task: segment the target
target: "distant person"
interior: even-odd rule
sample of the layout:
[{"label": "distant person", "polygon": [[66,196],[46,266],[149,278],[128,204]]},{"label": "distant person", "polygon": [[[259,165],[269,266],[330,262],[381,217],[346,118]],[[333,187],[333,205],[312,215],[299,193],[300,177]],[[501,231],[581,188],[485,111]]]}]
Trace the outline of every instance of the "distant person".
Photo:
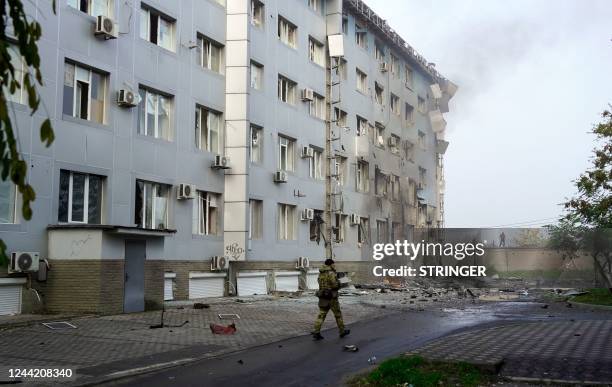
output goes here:
[{"label": "distant person", "polygon": [[330,309],[334,315],[339,331],[340,338],[347,336],[351,331],[345,328],[338,299],[338,291],[340,287],[333,259],[327,259],[319,270],[319,274],[318,279],[319,289],[316,293],[319,299],[318,303],[319,309],[319,313],[315,323],[314,331],[312,333],[314,340],[321,340],[323,337],[320,332],[323,323]]},{"label": "distant person", "polygon": [[505,247],[506,245],[506,240],[505,242],[506,237],[504,232],[501,232],[500,237],[499,247]]}]

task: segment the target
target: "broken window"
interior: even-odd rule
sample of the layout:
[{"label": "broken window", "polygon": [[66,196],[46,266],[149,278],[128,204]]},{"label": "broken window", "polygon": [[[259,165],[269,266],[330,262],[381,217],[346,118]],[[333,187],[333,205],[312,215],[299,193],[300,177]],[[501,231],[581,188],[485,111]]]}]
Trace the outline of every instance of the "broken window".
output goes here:
[{"label": "broken window", "polygon": [[249,204],[249,216],[250,220],[249,235],[249,239],[253,240],[262,239],[263,231],[263,201],[261,200],[250,199]]},{"label": "broken window", "polygon": [[198,47],[200,51],[200,65],[204,68],[213,71],[217,73],[222,73],[223,66],[222,65],[223,45],[219,44],[204,36],[198,36]]},{"label": "broken window", "polygon": [[112,16],[111,15],[111,6],[112,4],[110,0],[68,0],[67,5],[72,7],[92,16],[96,17],[100,15],[108,17]]},{"label": "broken window", "polygon": [[309,157],[309,176],[314,179],[321,180],[323,177],[322,166],[323,168],[323,154],[321,150],[317,149],[313,149],[313,157]]},{"label": "broken window", "polygon": [[404,119],[406,126],[411,126],[414,122],[414,107],[408,103],[405,103],[404,115]]},{"label": "broken window", "polygon": [[171,186],[157,183],[140,180],[136,180],[135,211],[135,222],[138,227],[148,229],[164,229],[168,228],[168,207],[169,195]]},{"label": "broken window", "polygon": [[355,41],[357,46],[364,49],[367,49],[367,31],[360,25],[356,23],[355,26]]},{"label": "broken window", "polygon": [[383,105],[384,101],[383,95],[384,93],[384,89],[382,85],[381,85],[377,82],[375,82],[375,100],[377,104],[382,105]]},{"label": "broken window", "polygon": [[367,93],[368,88],[367,85],[367,74],[358,69],[356,69],[357,89],[359,91],[363,93]]},{"label": "broken window", "polygon": [[221,134],[222,124],[222,114],[211,110],[202,106],[196,106],[196,123],[195,127],[196,143],[196,147],[201,150],[204,150],[215,153],[222,153],[222,138]]},{"label": "broken window", "polygon": [[343,243],[345,240],[345,234],[347,218],[347,215],[343,214],[336,213],[333,217],[332,233],[335,243]]},{"label": "broken window", "polygon": [[73,63],[66,62],[65,67],[63,97],[63,113],[70,116],[102,124],[104,124],[105,118],[105,108],[107,75],[91,69],[82,67]]},{"label": "broken window", "polygon": [[142,6],[140,13],[140,37],[145,40],[171,51],[174,51],[174,29],[175,21],[151,8]]},{"label": "broken window", "polygon": [[412,89],[414,84],[414,73],[412,69],[407,65],[405,67],[405,77],[406,87]]},{"label": "broken window", "polygon": [[279,15],[278,18],[278,36],[281,41],[285,44],[293,48],[296,48],[297,38],[297,27],[293,24]]},{"label": "broken window", "polygon": [[426,104],[425,99],[419,96],[418,99],[417,103],[418,103],[417,107],[420,112],[422,113],[426,113]]},{"label": "broken window", "polygon": [[202,191],[197,191],[197,200],[194,201],[194,210],[197,215],[193,218],[197,221],[193,232],[197,235],[218,235],[218,223],[220,218],[219,215],[220,196],[219,194]]},{"label": "broken window", "polygon": [[380,243],[387,243],[388,241],[388,222],[386,221],[381,220],[377,220],[376,224],[377,228],[377,242]]},{"label": "broken window", "polygon": [[392,222],[392,226],[391,233],[392,231],[391,241],[393,242],[404,239],[403,236],[403,228],[401,223],[396,222]]},{"label": "broken window", "polygon": [[369,191],[369,166],[368,162],[361,160],[357,162],[356,171],[356,191],[365,193]]},{"label": "broken window", "polygon": [[309,111],[310,115],[320,119],[325,119],[325,99],[324,97],[317,94],[314,94],[314,96],[313,100],[309,102]]},{"label": "broken window", "polygon": [[314,210],[314,215],[313,219],[309,221],[309,241],[315,241],[319,243],[321,236],[323,220],[323,216],[324,212],[320,210]]},{"label": "broken window", "polygon": [[360,217],[359,221],[358,232],[358,243],[360,247],[361,245],[362,244],[367,244],[368,242],[370,230],[369,229],[369,219],[364,217]]},{"label": "broken window", "polygon": [[347,127],[347,113],[339,108],[335,107],[334,110],[334,122],[335,120],[337,126],[343,128]]},{"label": "broken window", "polygon": [[250,86],[255,89],[260,90],[263,84],[263,72],[264,68],[261,64],[251,61],[250,66]]},{"label": "broken window", "polygon": [[325,52],[324,45],[313,38],[309,36],[309,60],[321,66],[325,66]]},{"label": "broken window", "polygon": [[295,95],[297,84],[293,81],[280,75],[278,77],[278,99],[284,102],[291,104],[295,104]]},{"label": "broken window", "polygon": [[418,144],[420,149],[425,150],[426,150],[426,135],[424,132],[420,131],[418,131]]},{"label": "broken window", "polygon": [[337,181],[341,186],[345,184],[346,169],[347,159],[348,158],[336,155],[335,159],[334,160],[334,174],[336,178]]},{"label": "broken window", "polygon": [[387,186],[389,178],[389,176],[385,174],[381,171],[378,169],[376,169],[375,174],[375,195],[381,197],[383,197],[387,195]]},{"label": "broken window", "polygon": [[265,9],[264,5],[261,1],[257,0],[251,0],[251,24],[257,27],[262,27],[265,20]]},{"label": "broken window", "polygon": [[254,125],[251,125],[251,130],[250,153],[250,161],[253,163],[261,163],[263,155],[263,129]]},{"label": "broken window", "polygon": [[296,217],[295,213],[297,208],[293,205],[279,203],[278,208],[278,238],[281,240],[296,240]]},{"label": "broken window", "polygon": [[97,175],[74,172],[65,170],[60,170],[60,176],[59,193],[58,222],[74,223],[97,224],[101,224],[102,202],[102,187],[103,177]]},{"label": "broken window", "polygon": [[400,116],[400,101],[399,97],[391,93],[390,98],[390,106],[391,112],[397,116]]},{"label": "broken window", "polygon": [[398,57],[392,54],[390,54],[391,61],[390,64],[390,69],[391,73],[394,78],[399,78],[400,73],[399,72],[399,61]]},{"label": "broken window", "polygon": [[368,121],[365,119],[359,116],[357,116],[357,135],[360,136],[367,136],[368,134]]},{"label": "broken window", "polygon": [[167,140],[172,140],[172,104],[173,98],[159,93],[143,87],[139,89],[141,100],[138,106],[139,112],[139,134]]},{"label": "broken window", "polygon": [[384,138],[385,128],[381,123],[377,122],[375,124],[375,140],[376,145],[380,147],[384,147],[385,143],[384,142]]}]

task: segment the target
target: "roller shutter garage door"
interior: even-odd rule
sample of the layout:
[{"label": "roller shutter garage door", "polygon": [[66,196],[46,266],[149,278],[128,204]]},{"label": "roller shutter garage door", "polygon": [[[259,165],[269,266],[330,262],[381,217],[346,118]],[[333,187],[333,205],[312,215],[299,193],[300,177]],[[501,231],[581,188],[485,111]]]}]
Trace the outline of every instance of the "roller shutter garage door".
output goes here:
[{"label": "roller shutter garage door", "polygon": [[212,297],[224,297],[224,286],[226,277],[225,273],[196,273],[189,273],[189,299],[194,299]]},{"label": "roller shutter garage door", "polygon": [[267,273],[265,272],[258,272],[240,273],[240,271],[237,275],[237,291],[239,296],[258,295],[267,294],[267,281],[266,283]]},{"label": "roller shutter garage door", "polygon": [[174,278],[176,278],[176,273],[175,273],[168,272],[164,273],[164,301],[169,301],[174,300],[173,290],[174,286]]},{"label": "roller shutter garage door", "polygon": [[278,291],[293,292],[297,292],[299,289],[299,279],[300,271],[292,271],[290,272],[275,272],[275,278],[276,290]]},{"label": "roller shutter garage door", "polygon": [[318,277],[319,271],[317,270],[309,270],[307,273],[306,278],[307,288],[313,290],[318,290],[319,288],[318,281]]},{"label": "roller shutter garage door", "polygon": [[25,283],[25,279],[19,278],[0,278],[0,315],[12,315],[21,313],[22,291],[22,284]]}]

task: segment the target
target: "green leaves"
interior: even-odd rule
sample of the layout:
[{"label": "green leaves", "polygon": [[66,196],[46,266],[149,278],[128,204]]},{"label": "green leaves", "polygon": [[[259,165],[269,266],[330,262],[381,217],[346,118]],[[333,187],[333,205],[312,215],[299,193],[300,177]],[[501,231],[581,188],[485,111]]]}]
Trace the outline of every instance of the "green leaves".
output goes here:
[{"label": "green leaves", "polygon": [[[9,100],[9,95],[21,90],[27,96],[27,103],[33,116],[38,109],[41,101],[37,91],[37,84],[42,86],[42,74],[40,68],[41,61],[38,51],[37,43],[42,35],[41,25],[36,21],[29,21],[23,7],[22,0],[0,0],[0,68],[0,82],[2,86],[2,92],[0,100],[0,176],[2,180],[10,179],[16,186],[20,194],[22,206],[21,215],[24,220],[30,220],[32,216],[31,204],[36,198],[34,189],[27,181],[28,164],[21,158],[19,147],[11,119]],[[48,148],[55,138],[50,119],[45,119],[40,128],[40,139]],[[15,77],[21,73],[15,71],[11,58],[15,54],[20,55],[25,66],[22,80]],[[7,264],[6,244],[0,239],[0,267]],[[7,29],[11,29],[8,23],[12,23],[13,36],[7,36]],[[56,1],[52,0],[52,8],[54,15],[56,11]]]}]

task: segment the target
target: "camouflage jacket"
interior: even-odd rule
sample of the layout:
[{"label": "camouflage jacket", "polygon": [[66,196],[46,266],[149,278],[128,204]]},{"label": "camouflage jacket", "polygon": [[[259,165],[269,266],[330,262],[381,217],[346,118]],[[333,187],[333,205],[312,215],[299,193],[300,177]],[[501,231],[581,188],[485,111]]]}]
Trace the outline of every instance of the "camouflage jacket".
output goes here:
[{"label": "camouflage jacket", "polygon": [[319,286],[319,290],[318,294],[320,298],[324,293],[328,293],[328,297],[323,298],[333,298],[337,297],[337,291],[340,287],[340,283],[339,283],[335,269],[330,266],[324,265],[319,270],[318,282]]}]

